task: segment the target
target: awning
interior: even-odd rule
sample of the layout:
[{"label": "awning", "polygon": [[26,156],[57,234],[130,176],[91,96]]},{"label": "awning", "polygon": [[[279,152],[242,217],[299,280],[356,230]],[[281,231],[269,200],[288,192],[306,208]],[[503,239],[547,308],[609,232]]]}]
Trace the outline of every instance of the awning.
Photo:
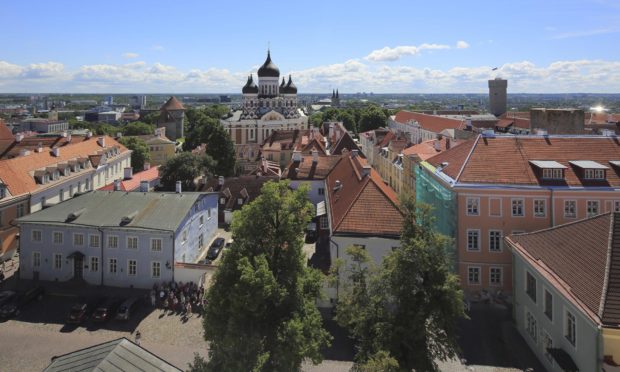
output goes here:
[{"label": "awning", "polygon": [[560,368],[564,371],[569,372],[578,372],[579,369],[571,357],[567,352],[562,349],[558,348],[548,348],[547,351],[555,360]]},{"label": "awning", "polygon": [[67,256],[68,259],[77,258],[84,258],[85,256],[82,252],[78,251],[75,251],[73,252]]},{"label": "awning", "polygon": [[317,204],[317,210],[316,217],[321,216],[326,214],[326,208],[325,201],[322,201]]}]

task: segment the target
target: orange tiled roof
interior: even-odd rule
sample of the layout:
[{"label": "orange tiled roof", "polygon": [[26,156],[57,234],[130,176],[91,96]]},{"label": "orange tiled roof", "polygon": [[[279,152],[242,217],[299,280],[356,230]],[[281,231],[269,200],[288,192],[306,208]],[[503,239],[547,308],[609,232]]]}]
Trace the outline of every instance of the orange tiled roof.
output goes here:
[{"label": "orange tiled roof", "polygon": [[597,113],[593,112],[586,112],[585,115],[585,125],[599,124],[618,123],[620,122],[620,114]]},{"label": "orange tiled roof", "polygon": [[[444,137],[440,140],[428,140],[416,145],[410,147],[403,150],[403,155],[408,156],[412,155],[416,155],[422,160],[426,160],[431,157],[436,155],[446,150],[447,143],[450,143],[450,148],[459,145],[460,143]],[[435,143],[438,141],[439,143],[439,151],[435,147]]]},{"label": "orange tiled roof", "polygon": [[[343,155],[341,159],[329,174],[326,180],[332,228],[333,233],[348,233],[381,236],[399,236],[403,221],[403,216],[398,206],[397,194],[385,184],[378,173],[372,167],[368,176],[362,176],[363,165],[367,165],[366,160],[358,156]],[[340,182],[340,188],[336,188],[336,181]]]},{"label": "orange tiled roof", "polygon": [[[103,150],[97,141],[97,137],[90,137],[92,138],[70,143],[60,147],[60,156],[57,157],[53,156],[51,151],[45,150],[40,153],[33,152],[29,155],[0,161],[0,178],[7,186],[11,195],[15,196],[24,194],[35,191],[39,188],[47,187],[47,185],[40,185],[36,183],[33,177],[33,171],[52,165],[65,162],[78,158],[87,158],[92,155],[96,155],[98,151]],[[118,147],[122,155],[129,150],[109,136],[104,136],[105,139],[106,149]]]},{"label": "orange tiled roof", "polygon": [[420,127],[430,132],[439,133],[443,130],[448,129],[464,129],[465,125],[464,120],[425,114],[421,113],[402,110],[395,115],[395,121],[399,123],[405,124],[413,120],[417,121],[419,123]]},{"label": "orange tiled roof", "polygon": [[[616,137],[594,136],[497,136],[488,138],[480,136],[463,144],[428,159],[428,162],[435,166],[439,166],[444,162],[450,163],[442,172],[461,183],[508,184],[531,185],[551,185],[550,181],[542,180],[537,170],[529,161],[542,160],[556,161],[566,167],[564,181],[555,181],[553,185],[564,186],[620,186],[620,169],[610,163],[610,161],[620,161],[620,143]],[[581,169],[568,162],[577,160],[590,160],[608,167],[605,181],[590,181],[580,177]]]},{"label": "orange tiled roof", "polygon": [[[140,172],[133,174],[132,179],[122,180],[120,185],[121,191],[133,191],[139,189],[140,183],[142,181],[147,181],[151,182],[159,178],[159,166],[155,166]],[[112,183],[101,188],[98,190],[105,191],[114,191],[114,184]]]},{"label": "orange tiled roof", "polygon": [[342,156],[332,155],[319,155],[316,163],[313,159],[312,155],[303,155],[301,162],[295,162],[293,161],[289,164],[286,178],[293,180],[318,180],[325,179],[331,171],[342,158]]}]

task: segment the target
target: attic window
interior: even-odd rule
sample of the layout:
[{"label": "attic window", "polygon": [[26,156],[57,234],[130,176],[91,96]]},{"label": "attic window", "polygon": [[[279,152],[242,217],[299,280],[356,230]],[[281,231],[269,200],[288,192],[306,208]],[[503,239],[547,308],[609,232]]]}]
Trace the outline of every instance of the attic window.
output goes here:
[{"label": "attic window", "polygon": [[593,161],[587,160],[583,160],[581,161],[569,161],[570,164],[579,168],[583,171],[583,178],[587,180],[605,180],[605,171],[610,168],[602,164]]},{"label": "attic window", "polygon": [[533,160],[529,162],[541,171],[543,179],[552,180],[564,179],[564,170],[567,167],[555,161],[539,160]]},{"label": "attic window", "polygon": [[551,168],[547,168],[549,169],[543,169],[543,178],[546,179],[563,179],[563,169]]},{"label": "attic window", "polygon": [[7,188],[6,185],[2,184],[0,184],[0,199],[2,199],[6,197],[6,192]]}]

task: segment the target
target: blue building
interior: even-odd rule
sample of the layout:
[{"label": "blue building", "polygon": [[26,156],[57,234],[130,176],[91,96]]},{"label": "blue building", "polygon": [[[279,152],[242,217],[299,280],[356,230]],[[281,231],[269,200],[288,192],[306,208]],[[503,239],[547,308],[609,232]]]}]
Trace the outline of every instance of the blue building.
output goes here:
[{"label": "blue building", "polygon": [[150,288],[155,283],[174,280],[175,262],[195,263],[201,252],[215,236],[217,227],[217,193],[183,193],[179,188],[177,193],[94,191],[17,220],[20,230],[20,278],[56,281],[83,280],[90,284],[123,287]]}]

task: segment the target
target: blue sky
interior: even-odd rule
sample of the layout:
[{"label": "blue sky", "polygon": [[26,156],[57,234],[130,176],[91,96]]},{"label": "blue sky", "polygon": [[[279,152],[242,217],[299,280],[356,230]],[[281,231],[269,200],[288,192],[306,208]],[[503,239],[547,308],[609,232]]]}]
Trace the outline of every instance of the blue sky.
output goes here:
[{"label": "blue sky", "polygon": [[283,74],[292,73],[300,92],[320,92],[338,88],[343,92],[371,91],[378,92],[485,92],[487,79],[498,75],[509,79],[509,92],[620,92],[620,0],[512,1],[322,1],[118,1],[56,1],[4,1],[1,7],[2,31],[0,39],[0,92],[239,92],[245,78],[263,62],[268,43],[274,60]]}]

